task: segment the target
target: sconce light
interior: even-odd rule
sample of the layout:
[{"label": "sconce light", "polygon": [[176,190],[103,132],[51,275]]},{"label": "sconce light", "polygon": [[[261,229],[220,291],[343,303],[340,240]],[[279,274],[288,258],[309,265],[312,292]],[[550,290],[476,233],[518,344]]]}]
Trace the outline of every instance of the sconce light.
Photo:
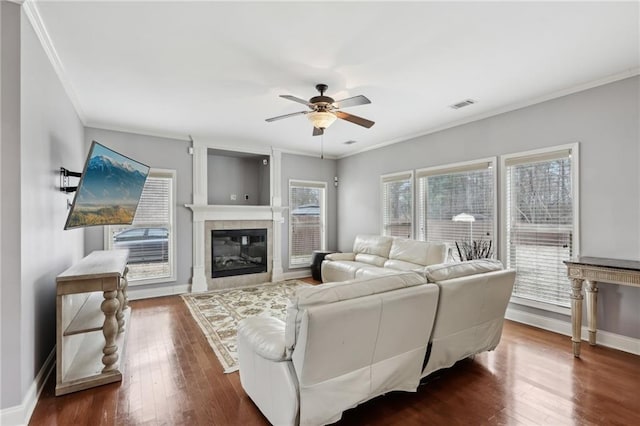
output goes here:
[{"label": "sconce light", "polygon": [[336,187],[337,189],[338,185],[338,178],[336,175],[334,178],[334,187]]}]

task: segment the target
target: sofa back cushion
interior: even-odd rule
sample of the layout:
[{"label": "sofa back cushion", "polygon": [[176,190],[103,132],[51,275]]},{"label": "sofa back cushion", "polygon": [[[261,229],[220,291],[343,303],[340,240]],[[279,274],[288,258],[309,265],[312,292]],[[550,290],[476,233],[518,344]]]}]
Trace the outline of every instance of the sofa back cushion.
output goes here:
[{"label": "sofa back cushion", "polygon": [[412,272],[405,272],[396,274],[356,279],[342,282],[328,283],[314,286],[299,288],[291,299],[287,308],[285,335],[285,343],[288,356],[295,346],[301,319],[305,309],[311,306],[327,304],[395,290],[427,283],[423,276]]},{"label": "sofa back cushion", "polygon": [[394,238],[391,245],[388,257],[391,260],[396,260],[420,266],[424,266],[442,263],[445,262],[447,250],[446,244],[429,242],[400,238]]},{"label": "sofa back cushion", "polygon": [[425,274],[429,282],[438,282],[478,274],[502,270],[503,266],[499,260],[489,259],[477,259],[475,260],[467,261],[455,263],[435,265],[425,268]]},{"label": "sofa back cushion", "polygon": [[354,241],[353,252],[357,254],[368,254],[388,258],[389,252],[393,239],[393,237],[377,235],[357,235]]}]

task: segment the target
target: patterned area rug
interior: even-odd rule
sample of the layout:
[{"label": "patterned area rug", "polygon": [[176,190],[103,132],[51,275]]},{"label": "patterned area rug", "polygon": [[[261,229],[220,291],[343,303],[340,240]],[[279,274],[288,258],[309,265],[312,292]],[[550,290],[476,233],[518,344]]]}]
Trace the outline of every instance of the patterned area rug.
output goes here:
[{"label": "patterned area rug", "polygon": [[241,319],[252,316],[271,316],[284,320],[286,316],[286,308],[289,297],[293,295],[297,287],[312,285],[298,280],[289,280],[275,283],[270,283],[247,287],[212,291],[204,293],[181,295],[192,315],[202,330],[222,365],[225,373],[230,373],[238,370],[236,336],[238,323]]}]

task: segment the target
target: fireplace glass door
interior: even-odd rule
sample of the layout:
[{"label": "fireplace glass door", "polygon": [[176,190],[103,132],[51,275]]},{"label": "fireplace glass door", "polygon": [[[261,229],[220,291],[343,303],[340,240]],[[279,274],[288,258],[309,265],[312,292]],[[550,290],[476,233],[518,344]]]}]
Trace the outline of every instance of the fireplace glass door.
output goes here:
[{"label": "fireplace glass door", "polygon": [[212,230],[212,242],[211,246],[212,264],[212,278],[267,272],[267,228],[264,229]]}]

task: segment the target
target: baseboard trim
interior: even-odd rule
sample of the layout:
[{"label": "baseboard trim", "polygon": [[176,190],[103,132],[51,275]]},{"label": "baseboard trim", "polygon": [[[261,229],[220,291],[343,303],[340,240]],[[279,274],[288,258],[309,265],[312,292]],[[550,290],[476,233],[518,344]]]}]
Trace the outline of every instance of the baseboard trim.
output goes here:
[{"label": "baseboard trim", "polygon": [[[504,318],[567,336],[571,336],[571,322],[565,321],[515,309],[508,307]],[[640,339],[634,338],[600,330],[597,330],[597,344],[637,355],[640,355]],[[584,341],[588,341],[588,327],[582,326],[582,336]]]},{"label": "baseboard trim", "polygon": [[40,395],[49,376],[54,371],[55,361],[56,347],[54,346],[35,378],[33,382],[29,388],[20,405],[0,410],[0,424],[4,426],[20,426],[28,424],[38,401]]},{"label": "baseboard trim", "polygon": [[184,294],[190,292],[191,286],[190,284],[182,284],[178,285],[162,286],[150,288],[145,288],[145,286],[134,287],[130,286],[127,289],[127,295],[129,300],[138,300],[152,298]]},{"label": "baseboard trim", "polygon": [[311,274],[310,270],[311,269],[305,268],[304,269],[293,271],[286,272],[282,274],[283,279],[285,280],[296,279],[305,278],[311,276]]}]

